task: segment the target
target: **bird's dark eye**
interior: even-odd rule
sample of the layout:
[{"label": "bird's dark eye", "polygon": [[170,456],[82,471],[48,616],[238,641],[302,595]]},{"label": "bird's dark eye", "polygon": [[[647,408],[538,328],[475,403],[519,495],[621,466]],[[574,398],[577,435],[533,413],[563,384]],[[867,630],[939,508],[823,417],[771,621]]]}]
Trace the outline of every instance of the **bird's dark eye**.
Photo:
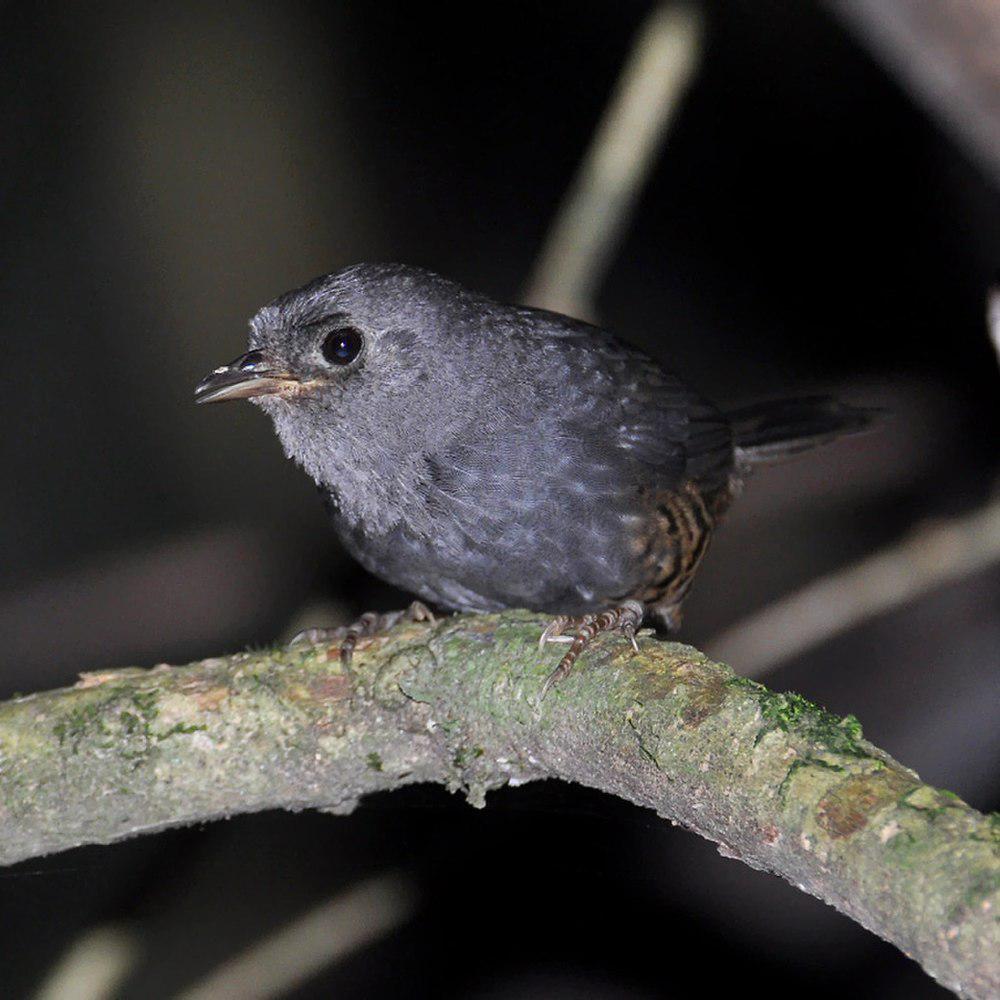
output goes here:
[{"label": "bird's dark eye", "polygon": [[251,350],[240,359],[239,370],[244,371],[250,370],[262,364],[264,359],[263,352],[259,350]]},{"label": "bird's dark eye", "polygon": [[363,337],[360,332],[352,328],[340,328],[329,333],[325,336],[321,344],[321,351],[326,361],[333,365],[344,366],[351,363],[359,354],[363,345]]}]

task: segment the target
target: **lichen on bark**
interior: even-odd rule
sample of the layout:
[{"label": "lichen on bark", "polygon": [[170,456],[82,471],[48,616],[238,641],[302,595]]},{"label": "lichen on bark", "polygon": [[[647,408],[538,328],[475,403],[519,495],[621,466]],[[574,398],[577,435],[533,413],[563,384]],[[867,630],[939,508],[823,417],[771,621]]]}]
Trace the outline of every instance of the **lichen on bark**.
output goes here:
[{"label": "lichen on bark", "polygon": [[344,673],[336,650],[306,646],[237,654],[183,666],[86,674],[75,687],[12,700],[0,706],[0,862],[8,863],[85,843],[107,843],[136,833],[258,809],[312,807],[347,813],[364,794],[422,781],[440,782],[482,805],[490,788],[552,776],[594,787],[635,802],[716,841],[724,854],[777,873],[895,943],[960,996],[1000,996],[1000,822],[975,811],[951,793],[932,788],[866,740],[856,718],[835,716],[798,695],[774,693],[689,647],[642,635],[638,655],[619,637],[601,638],[582,659],[573,674],[537,701],[552,658],[536,649],[542,620],[523,611],[400,625],[389,634],[359,643],[351,673]]}]

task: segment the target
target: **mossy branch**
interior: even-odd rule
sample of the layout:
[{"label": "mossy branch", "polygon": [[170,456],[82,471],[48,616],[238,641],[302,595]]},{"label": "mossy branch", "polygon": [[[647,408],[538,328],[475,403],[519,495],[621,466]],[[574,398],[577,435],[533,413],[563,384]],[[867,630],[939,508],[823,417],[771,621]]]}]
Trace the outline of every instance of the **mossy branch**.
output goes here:
[{"label": "mossy branch", "polygon": [[86,674],[75,687],[16,699],[0,706],[0,864],[211,818],[276,807],[349,811],[364,794],[417,782],[441,782],[482,805],[486,791],[509,782],[555,777],[593,787],[645,806],[719,843],[721,853],[777,874],[833,905],[918,960],[929,973],[963,997],[1000,996],[1000,821],[976,812],[951,793],[934,789],[864,739],[856,719],[835,717],[797,696],[776,694],[685,646],[642,636],[638,655],[619,637],[599,640],[570,676],[537,704],[537,696],[555,653],[539,654],[536,640],[545,622],[524,612],[499,615],[454,617],[435,624],[406,624],[358,646],[351,675],[343,673],[336,652],[309,646],[240,654],[185,666]]}]

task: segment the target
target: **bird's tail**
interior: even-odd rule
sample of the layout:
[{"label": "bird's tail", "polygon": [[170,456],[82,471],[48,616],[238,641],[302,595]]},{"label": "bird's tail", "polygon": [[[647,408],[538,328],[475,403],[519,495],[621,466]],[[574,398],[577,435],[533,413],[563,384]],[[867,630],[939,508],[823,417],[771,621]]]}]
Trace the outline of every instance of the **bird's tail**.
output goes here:
[{"label": "bird's tail", "polygon": [[740,458],[751,464],[774,462],[824,444],[840,437],[866,431],[885,411],[877,408],[850,406],[825,395],[764,401],[741,408],[727,415],[733,427],[735,447]]}]

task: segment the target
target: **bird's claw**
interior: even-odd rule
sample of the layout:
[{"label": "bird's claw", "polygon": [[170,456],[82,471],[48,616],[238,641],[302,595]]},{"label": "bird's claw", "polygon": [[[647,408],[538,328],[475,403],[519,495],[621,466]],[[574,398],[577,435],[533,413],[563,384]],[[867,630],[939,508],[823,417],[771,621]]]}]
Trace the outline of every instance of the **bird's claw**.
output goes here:
[{"label": "bird's claw", "polygon": [[573,637],[563,634],[565,629],[575,621],[571,616],[561,615],[553,619],[541,634],[538,645],[540,650],[544,650],[546,643],[564,643],[573,641]]},{"label": "bird's claw", "polygon": [[351,625],[332,628],[311,628],[300,631],[291,641],[292,645],[302,643],[339,645],[339,656],[345,670],[350,670],[354,651],[360,638],[368,638],[389,630],[401,621],[417,622],[424,621],[434,624],[436,618],[432,611],[420,601],[414,601],[405,609],[382,613],[376,612],[365,612]]},{"label": "bird's claw", "polygon": [[551,687],[570,673],[577,659],[595,637],[602,633],[619,630],[630,642],[635,652],[639,652],[636,632],[642,622],[644,615],[643,605],[639,601],[630,600],[617,607],[601,613],[584,615],[577,618],[563,615],[556,618],[543,631],[539,644],[542,649],[548,642],[568,642],[572,644],[543,685],[539,699],[544,699]]}]

